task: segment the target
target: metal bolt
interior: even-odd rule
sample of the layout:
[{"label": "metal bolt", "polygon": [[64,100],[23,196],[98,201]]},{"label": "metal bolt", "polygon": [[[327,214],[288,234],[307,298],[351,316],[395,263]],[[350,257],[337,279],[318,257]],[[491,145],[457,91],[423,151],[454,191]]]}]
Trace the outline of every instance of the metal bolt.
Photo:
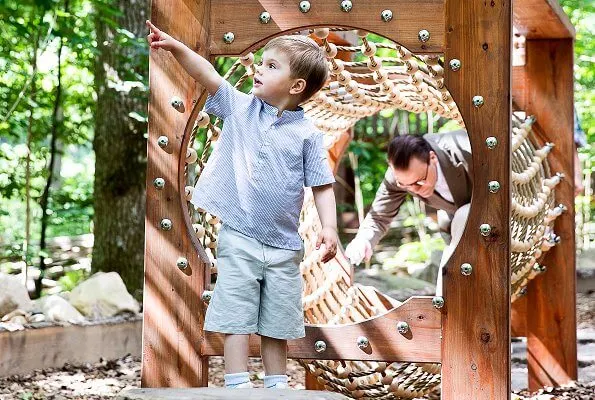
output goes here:
[{"label": "metal bolt", "polygon": [[161,229],[165,231],[167,231],[171,230],[172,226],[173,225],[171,220],[166,218],[165,218],[161,220],[160,225]]},{"label": "metal bolt", "polygon": [[315,342],[315,351],[319,353],[321,353],[325,351],[327,347],[326,343],[324,341],[320,340]]},{"label": "metal bolt", "polygon": [[392,20],[393,16],[392,10],[386,9],[381,12],[381,18],[384,22],[388,22]]},{"label": "metal bolt", "polygon": [[482,96],[478,95],[477,95],[472,98],[472,102],[474,106],[474,107],[478,108],[484,105],[484,99]]},{"label": "metal bolt", "polygon": [[430,33],[428,30],[424,29],[423,29],[418,32],[418,39],[423,43],[425,43],[429,41],[430,37]]},{"label": "metal bolt", "polygon": [[176,264],[179,269],[181,270],[185,270],[188,266],[188,261],[187,259],[183,257],[179,257],[177,260]]},{"label": "metal bolt", "polygon": [[158,143],[159,147],[164,148],[168,145],[169,141],[168,137],[166,136],[160,136],[157,140],[157,145]]},{"label": "metal bolt", "polygon": [[234,41],[235,37],[235,36],[233,32],[226,32],[223,36],[223,40],[226,44],[230,44]]},{"label": "metal bolt", "polygon": [[560,211],[565,212],[569,209],[563,204],[559,204],[558,207],[562,210]]},{"label": "metal bolt", "polygon": [[213,291],[204,290],[201,296],[202,301],[208,304],[211,301],[212,297]]},{"label": "metal bolt", "polygon": [[350,12],[353,7],[352,1],[348,0],[343,0],[341,3],[341,10],[345,12]]},{"label": "metal bolt", "polygon": [[527,291],[527,287],[522,287],[517,295],[522,296],[526,295]]},{"label": "metal bolt", "polygon": [[357,338],[357,344],[360,349],[364,349],[368,347],[369,346],[369,342],[368,338],[364,336],[361,336]]},{"label": "metal bolt", "polygon": [[399,333],[404,334],[408,333],[410,328],[409,327],[408,323],[404,321],[399,321],[397,324],[397,329]]},{"label": "metal bolt", "polygon": [[180,98],[176,96],[175,96],[171,98],[170,103],[172,107],[179,111],[179,110],[183,110],[184,106],[183,100]]},{"label": "metal bolt", "polygon": [[271,18],[270,12],[264,11],[260,14],[259,19],[262,24],[267,24],[270,22]]},{"label": "metal bolt", "polygon": [[443,297],[437,296],[436,296],[432,299],[432,303],[435,308],[440,309],[443,307],[445,302],[444,301]]},{"label": "metal bolt", "polygon": [[490,236],[492,228],[491,227],[489,224],[481,224],[480,227],[480,231],[481,235],[486,237],[489,236]]},{"label": "metal bolt", "polygon": [[153,182],[155,188],[159,189],[163,189],[165,185],[165,181],[163,178],[157,177],[159,178],[155,178]]},{"label": "metal bolt", "polygon": [[490,193],[497,193],[500,189],[500,185],[498,181],[490,181],[488,184],[488,188]]},{"label": "metal bolt", "polygon": [[307,13],[310,10],[311,6],[310,2],[308,1],[301,1],[299,4],[300,11],[303,13]]},{"label": "metal bolt", "polygon": [[493,149],[497,146],[498,142],[496,138],[492,136],[491,136],[486,139],[486,144],[488,148],[489,149]]},{"label": "metal bolt", "polygon": [[471,275],[473,269],[471,264],[467,263],[463,263],[460,268],[461,272],[462,275],[467,276]]},{"label": "metal bolt", "polygon": [[539,273],[541,273],[546,272],[547,268],[546,266],[540,265],[537,263],[535,263],[534,267],[533,265],[533,270]]},{"label": "metal bolt", "polygon": [[449,63],[450,69],[455,72],[461,69],[461,61],[458,59],[451,59]]}]

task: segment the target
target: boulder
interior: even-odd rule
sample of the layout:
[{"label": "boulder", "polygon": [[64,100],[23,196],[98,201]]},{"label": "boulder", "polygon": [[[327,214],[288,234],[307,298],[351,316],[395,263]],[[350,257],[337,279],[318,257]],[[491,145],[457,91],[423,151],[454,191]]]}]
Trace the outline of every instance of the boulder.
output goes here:
[{"label": "boulder", "polygon": [[66,300],[60,296],[56,295],[41,297],[37,302],[37,306],[43,313],[48,321],[78,323],[85,321],[84,316]]},{"label": "boulder", "polygon": [[16,309],[29,310],[32,305],[27,289],[18,276],[0,273],[0,318]]},{"label": "boulder", "polygon": [[98,319],[110,317],[124,313],[138,313],[140,310],[140,305],[128,292],[123,281],[117,272],[113,272],[105,273],[99,272],[80,284],[71,291],[69,299],[70,303],[75,307],[84,315],[94,319]]}]

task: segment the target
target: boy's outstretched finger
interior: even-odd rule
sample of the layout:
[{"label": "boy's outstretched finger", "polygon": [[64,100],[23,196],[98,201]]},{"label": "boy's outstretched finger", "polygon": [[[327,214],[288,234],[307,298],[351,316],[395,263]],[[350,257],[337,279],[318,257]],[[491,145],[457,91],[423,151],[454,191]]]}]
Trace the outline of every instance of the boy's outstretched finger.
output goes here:
[{"label": "boy's outstretched finger", "polygon": [[146,22],[147,27],[154,33],[157,34],[161,33],[160,32],[160,30],[148,20]]}]

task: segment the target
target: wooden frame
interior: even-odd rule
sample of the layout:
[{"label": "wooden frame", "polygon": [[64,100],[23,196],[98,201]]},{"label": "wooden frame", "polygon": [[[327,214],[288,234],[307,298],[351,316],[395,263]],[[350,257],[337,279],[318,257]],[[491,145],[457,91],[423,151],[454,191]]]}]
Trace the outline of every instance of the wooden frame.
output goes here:
[{"label": "wooden frame", "polygon": [[[336,26],[366,29],[400,43],[415,53],[444,53],[446,62],[457,57],[463,64],[457,73],[446,68],[446,83],[465,120],[473,148],[474,193],[465,233],[445,270],[445,306],[440,313],[431,307],[429,298],[415,298],[376,320],[341,328],[308,327],[308,337],[290,346],[290,355],[311,359],[320,358],[311,345],[314,337],[336,338],[337,332],[347,331],[352,336],[364,331],[372,337],[370,327],[379,328],[380,353],[363,354],[358,348],[333,347],[332,357],[442,362],[442,399],[504,400],[510,397],[510,232],[510,148],[511,80],[515,82],[515,94],[524,97],[520,104],[536,116],[543,135],[555,135],[554,169],[566,172],[568,179],[560,191],[559,201],[572,208],[572,158],[569,153],[572,141],[572,28],[553,0],[516,1],[514,11],[510,1],[430,0],[369,0],[362,6],[355,1],[351,13],[341,12],[337,0],[317,0],[308,14],[297,10],[299,1],[247,0],[240,2],[229,0],[153,0],[151,20],[157,25],[210,60],[219,55],[240,55],[262,44],[275,35],[305,27]],[[184,161],[193,122],[206,96],[167,52],[150,52],[150,84],[144,308],[142,387],[178,387],[207,386],[208,355],[221,354],[221,346],[214,335],[205,336],[201,328],[205,309],[200,297],[209,282],[207,258],[192,232],[184,192]],[[531,384],[560,383],[576,377],[576,348],[574,320],[574,242],[571,211],[555,224],[564,241],[547,256],[551,263],[561,267],[530,284],[528,301],[535,310],[522,325],[529,338]],[[414,338],[423,329],[423,341],[411,340],[404,349],[401,335],[382,324],[388,320],[424,310],[430,318],[420,325],[411,324]],[[516,78],[510,65],[513,16],[518,30],[527,33],[527,65]],[[502,189],[495,195],[487,191],[487,180],[499,180]],[[259,13],[265,9],[271,13],[273,21],[265,26],[258,21]],[[488,239],[479,234],[479,224],[490,223],[493,233]],[[459,266],[466,261],[474,266],[472,276],[460,275]],[[395,18],[386,24],[378,16],[383,9],[391,9]],[[423,28],[432,33],[428,43],[418,42],[417,33]],[[237,39],[228,46],[222,41],[222,34],[233,30]],[[564,85],[551,85],[552,75],[562,70]],[[500,144],[491,150],[485,146],[486,137],[494,136]],[[189,267],[182,272],[175,264],[181,256],[187,259]],[[483,107],[473,107],[471,99],[479,95],[485,99]],[[554,325],[566,335],[562,341],[549,332]],[[549,113],[561,104],[563,118],[557,120]],[[547,297],[548,290],[559,290],[565,294],[554,299]],[[167,184],[158,190],[152,182],[161,177]],[[175,96],[183,101],[182,107],[171,107]],[[162,228],[164,218],[172,222],[170,231]],[[158,146],[160,136],[167,136],[167,146]],[[536,66],[546,64],[545,72]]]}]

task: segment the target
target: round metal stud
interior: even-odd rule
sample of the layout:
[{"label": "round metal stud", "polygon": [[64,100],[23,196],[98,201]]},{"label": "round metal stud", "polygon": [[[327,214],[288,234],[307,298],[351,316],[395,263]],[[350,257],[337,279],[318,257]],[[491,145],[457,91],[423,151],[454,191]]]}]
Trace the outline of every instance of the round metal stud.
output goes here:
[{"label": "round metal stud", "polygon": [[461,61],[458,59],[451,59],[449,63],[450,69],[455,72],[460,70],[461,66]]},{"label": "round metal stud", "polygon": [[299,3],[299,8],[302,13],[306,13],[310,10],[311,6],[310,2],[304,0]]},{"label": "round metal stud", "polygon": [[350,0],[343,0],[340,5],[342,11],[346,12],[350,12],[353,7],[352,1]]},{"label": "round metal stud", "polygon": [[160,225],[161,229],[165,231],[167,231],[171,230],[172,226],[173,225],[171,220],[166,218],[165,218],[161,220]]},{"label": "round metal stud", "polygon": [[486,139],[486,144],[488,148],[489,149],[493,149],[497,146],[498,142],[496,138],[492,136],[491,136]]},{"label": "round metal stud", "polygon": [[566,206],[563,204],[559,204],[558,207],[560,208],[562,212],[566,212],[568,210],[567,206]]},{"label": "round metal stud", "polygon": [[357,338],[357,344],[360,349],[364,349],[368,347],[369,346],[369,342],[368,338],[364,336],[361,336]]},{"label": "round metal stud", "polygon": [[213,291],[204,290],[201,296],[202,301],[208,304],[211,301],[212,297]]},{"label": "round metal stud", "polygon": [[259,19],[262,24],[267,24],[270,22],[271,18],[270,12],[264,11],[260,14]]},{"label": "round metal stud", "polygon": [[484,99],[481,95],[477,95],[472,98],[472,102],[474,107],[478,108],[484,105]]},{"label": "round metal stud", "polygon": [[235,40],[235,36],[233,32],[226,32],[223,36],[223,40],[226,44],[230,44]]},{"label": "round metal stud", "polygon": [[163,189],[165,185],[165,181],[163,178],[157,177],[159,178],[155,178],[153,182],[154,187],[158,189]]},{"label": "round metal stud", "polygon": [[410,328],[409,327],[408,323],[404,321],[399,321],[397,324],[397,329],[399,333],[404,334],[408,333]]},{"label": "round metal stud", "polygon": [[177,110],[181,110],[184,108],[184,104],[182,99],[176,96],[175,96],[171,98],[170,103],[173,108]]},{"label": "round metal stud", "polygon": [[159,147],[164,148],[168,145],[169,141],[169,140],[167,136],[159,136],[157,140],[157,145],[158,143]]},{"label": "round metal stud", "polygon": [[315,342],[315,351],[319,353],[321,353],[325,351],[327,347],[326,343],[324,341],[320,340]]},{"label": "round metal stud", "polygon": [[527,294],[527,287],[522,287],[518,294],[519,296],[523,296]]},{"label": "round metal stud", "polygon": [[392,20],[393,16],[392,10],[386,9],[381,12],[381,18],[384,22],[388,22]]},{"label": "round metal stud", "polygon": [[490,225],[488,224],[481,224],[480,227],[480,231],[481,235],[486,237],[489,236],[490,236],[492,229]]},{"label": "round metal stud", "polygon": [[179,257],[177,260],[176,264],[177,266],[180,270],[184,270],[188,268],[188,261],[187,259],[183,257]]},{"label": "round metal stud", "polygon": [[428,30],[424,29],[423,29],[418,32],[418,39],[423,43],[425,43],[429,41],[430,37],[430,33]]},{"label": "round metal stud", "polygon": [[490,193],[497,193],[500,189],[500,185],[498,181],[490,181],[488,184],[488,188]]},{"label": "round metal stud", "polygon": [[432,299],[432,303],[435,308],[440,309],[444,306],[444,301],[443,297],[437,296],[436,296]]},{"label": "round metal stud", "polygon": [[533,270],[539,273],[541,273],[546,272],[547,268],[546,266],[540,265],[536,263],[535,264],[533,267]]},{"label": "round metal stud", "polygon": [[461,272],[462,275],[467,276],[471,275],[473,269],[471,264],[467,263],[463,263],[460,268]]}]

